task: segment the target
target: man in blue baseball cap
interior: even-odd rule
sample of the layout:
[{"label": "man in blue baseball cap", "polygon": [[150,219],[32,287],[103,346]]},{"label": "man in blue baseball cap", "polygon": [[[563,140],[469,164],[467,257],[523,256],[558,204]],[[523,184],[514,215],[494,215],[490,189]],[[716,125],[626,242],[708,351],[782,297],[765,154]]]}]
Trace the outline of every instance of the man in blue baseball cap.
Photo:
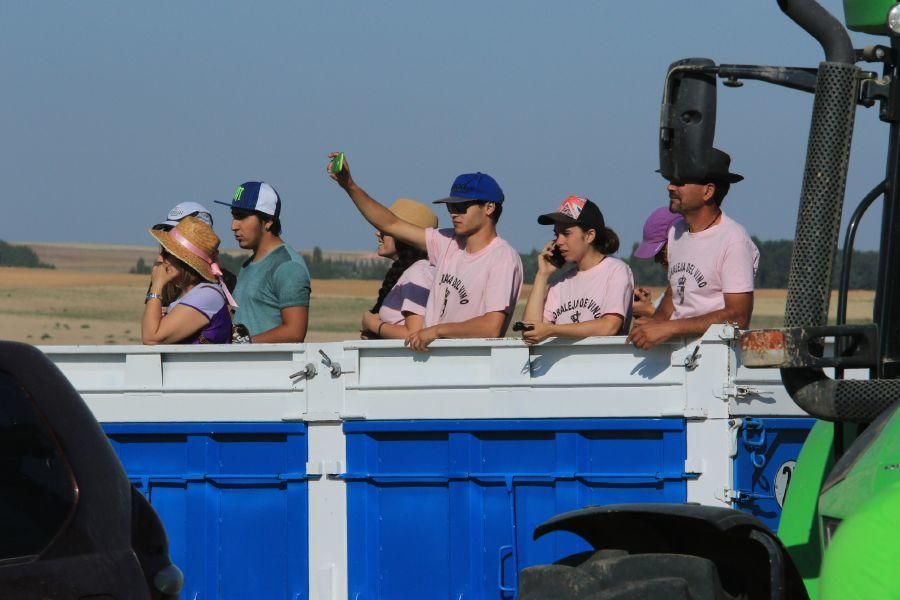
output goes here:
[{"label": "man in blue baseball cap", "polygon": [[366,193],[352,178],[347,162],[343,161],[342,167],[336,174],[328,167],[329,174],[347,193],[365,219],[381,232],[408,244],[427,251],[429,262],[437,268],[426,306],[423,329],[409,335],[405,343],[416,351],[424,351],[431,342],[439,338],[490,338],[502,336],[507,329],[518,299],[523,277],[523,268],[518,253],[497,234],[496,226],[505,198],[501,188],[491,176],[482,172],[462,174],[452,184],[450,196],[433,202],[446,204],[453,225],[452,229],[423,228],[400,219]]},{"label": "man in blue baseball cap", "polygon": [[247,182],[238,186],[231,202],[214,201],[231,208],[232,220],[231,229],[239,246],[252,252],[252,256],[242,267],[233,293],[238,305],[233,318],[235,325],[244,325],[249,335],[238,335],[234,341],[265,343],[303,342],[307,331],[310,294],[311,288],[309,271],[302,257],[281,239],[281,200],[274,188],[265,182]]}]

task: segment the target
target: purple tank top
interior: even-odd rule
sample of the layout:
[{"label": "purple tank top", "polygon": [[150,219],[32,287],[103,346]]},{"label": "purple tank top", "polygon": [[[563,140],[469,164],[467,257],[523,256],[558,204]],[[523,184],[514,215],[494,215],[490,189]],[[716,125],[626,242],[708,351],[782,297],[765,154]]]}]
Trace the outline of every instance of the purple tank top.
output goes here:
[{"label": "purple tank top", "polygon": [[182,344],[190,344],[211,343],[216,344],[231,343],[231,333],[232,323],[230,311],[224,295],[219,286],[215,284],[203,283],[193,288],[170,305],[170,309],[178,304],[189,306],[199,311],[209,318],[209,322],[193,335],[181,341]]}]

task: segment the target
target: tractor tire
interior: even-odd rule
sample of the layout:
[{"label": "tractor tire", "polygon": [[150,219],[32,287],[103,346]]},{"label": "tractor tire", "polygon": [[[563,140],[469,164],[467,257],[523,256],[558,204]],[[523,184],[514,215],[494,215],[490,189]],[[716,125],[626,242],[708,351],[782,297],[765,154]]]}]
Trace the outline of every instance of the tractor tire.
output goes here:
[{"label": "tractor tire", "polygon": [[740,596],[732,596],[723,589],[715,565],[709,560],[695,556],[672,554],[629,554],[620,550],[603,550],[572,555],[554,564],[527,568],[520,573],[518,597],[522,600],[638,600],[740,600]]}]

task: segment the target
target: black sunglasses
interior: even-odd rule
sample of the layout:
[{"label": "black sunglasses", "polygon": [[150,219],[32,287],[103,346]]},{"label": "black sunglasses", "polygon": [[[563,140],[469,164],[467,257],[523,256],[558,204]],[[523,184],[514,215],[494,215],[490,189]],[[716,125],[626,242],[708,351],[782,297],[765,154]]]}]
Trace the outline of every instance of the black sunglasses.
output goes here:
[{"label": "black sunglasses", "polygon": [[474,205],[483,204],[479,201],[474,200],[472,201],[449,203],[446,204],[448,212],[451,214],[465,214],[469,208]]}]

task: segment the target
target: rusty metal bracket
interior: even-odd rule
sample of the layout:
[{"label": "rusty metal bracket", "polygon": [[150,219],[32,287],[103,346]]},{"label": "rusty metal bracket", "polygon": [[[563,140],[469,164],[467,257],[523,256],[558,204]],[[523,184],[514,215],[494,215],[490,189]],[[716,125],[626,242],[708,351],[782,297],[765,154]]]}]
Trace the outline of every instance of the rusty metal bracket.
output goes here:
[{"label": "rusty metal bracket", "polygon": [[[876,325],[870,324],[757,330],[742,332],[739,344],[742,363],[749,368],[829,368],[833,367],[852,368],[875,368],[878,360],[878,330]],[[845,350],[842,356],[824,356],[822,351],[826,337],[842,338]]]}]

